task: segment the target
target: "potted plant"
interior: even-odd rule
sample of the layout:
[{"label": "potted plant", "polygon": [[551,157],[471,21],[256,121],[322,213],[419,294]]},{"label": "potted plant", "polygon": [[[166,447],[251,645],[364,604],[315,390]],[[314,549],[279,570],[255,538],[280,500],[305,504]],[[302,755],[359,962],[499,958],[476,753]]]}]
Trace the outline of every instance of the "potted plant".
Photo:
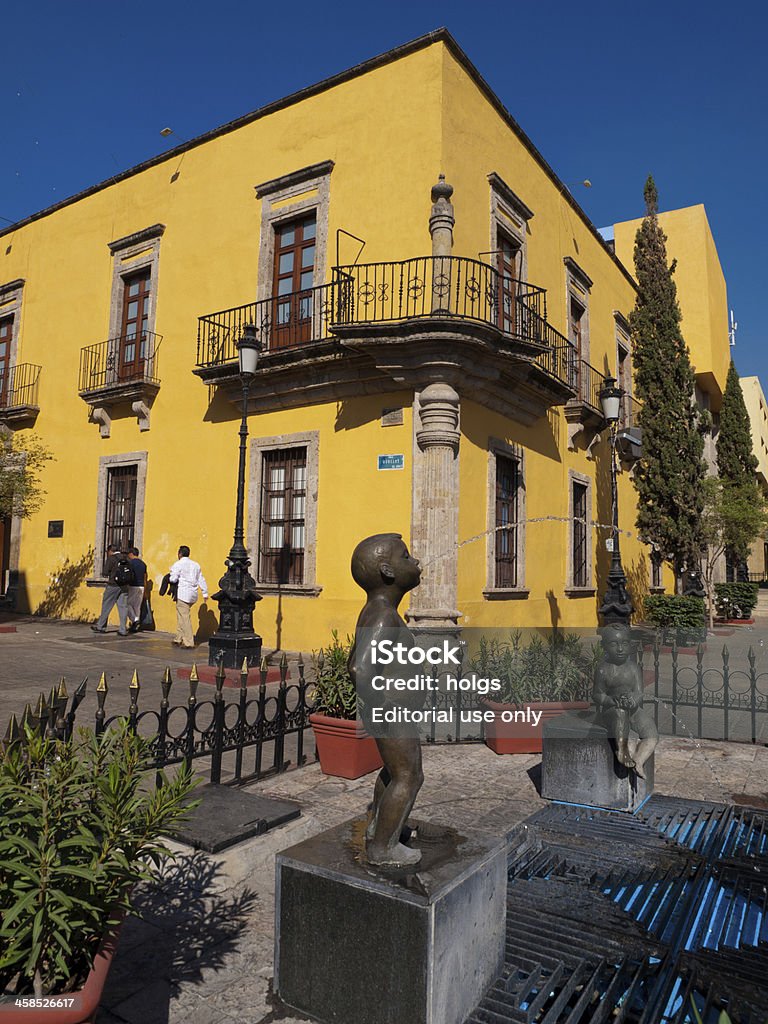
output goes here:
[{"label": "potted plant", "polygon": [[519,753],[539,753],[542,749],[542,729],[545,721],[564,712],[589,709],[595,666],[603,654],[600,642],[588,645],[576,635],[552,631],[546,639],[536,635],[525,645],[521,630],[510,634],[509,640],[482,636],[469,668],[479,676],[500,679],[501,690],[481,700],[484,706],[495,713],[493,721],[485,722],[485,742],[496,754]]},{"label": "potted plant", "polygon": [[331,644],[312,655],[315,677],[313,700],[314,709],[310,716],[322,772],[326,774],[351,779],[358,778],[380,768],[382,764],[375,741],[365,731],[356,716],[356,691],[347,667],[352,641],[348,635],[345,644],[339,640],[338,632],[333,630]]},{"label": "potted plant", "polygon": [[154,762],[149,742],[133,734],[125,722],[99,736],[82,729],[73,740],[45,739],[27,727],[21,738],[8,743],[0,758],[0,980],[6,1004],[0,1015],[3,1024],[27,1024],[36,1018],[53,1024],[83,1024],[94,1019],[115,947],[121,921],[130,909],[130,893],[137,882],[148,880],[169,853],[159,836],[170,831],[189,807],[190,773],[181,770],[171,781],[160,775],[157,787],[142,785]]}]

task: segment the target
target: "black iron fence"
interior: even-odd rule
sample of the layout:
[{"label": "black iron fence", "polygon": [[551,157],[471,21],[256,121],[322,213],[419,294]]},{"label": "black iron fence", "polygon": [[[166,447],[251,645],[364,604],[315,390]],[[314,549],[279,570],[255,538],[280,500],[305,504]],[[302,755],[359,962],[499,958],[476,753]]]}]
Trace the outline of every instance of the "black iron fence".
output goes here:
[{"label": "black iron fence", "polygon": [[34,364],[17,364],[9,366],[4,374],[0,374],[0,409],[10,409],[29,406],[34,407],[38,406],[38,383],[41,366]]},{"label": "black iron fence", "polygon": [[[288,665],[285,655],[280,663],[280,678],[278,684],[267,684],[268,666],[262,662],[259,685],[248,690],[248,672],[241,673],[236,700],[228,701],[225,696],[225,671],[218,667],[212,699],[198,699],[199,678],[194,666],[191,672],[185,701],[171,705],[172,675],[167,667],[161,681],[160,708],[140,709],[141,684],[135,671],[130,686],[130,704],[127,713],[108,715],[108,685],[104,674],[96,688],[97,708],[94,718],[94,732],[101,734],[119,719],[127,719],[130,729],[149,740],[156,770],[177,764],[191,765],[196,759],[209,759],[210,783],[220,784],[225,773],[227,783],[239,784],[265,778],[305,764],[314,759],[314,749],[307,744],[311,707],[307,698],[311,685],[305,678],[303,660],[298,660],[298,682],[288,683]],[[87,679],[82,681],[70,699],[64,681],[46,697],[41,694],[34,708],[27,704],[19,724],[13,715],[6,731],[5,744],[25,738],[27,726],[48,737],[69,740],[78,722],[77,715],[86,694]]]},{"label": "black iron fence", "polygon": [[99,389],[137,381],[159,383],[158,370],[158,350],[163,336],[147,331],[117,336],[101,343],[85,347],[81,351],[79,382],[79,393],[84,393]]},{"label": "black iron fence", "polygon": [[737,668],[732,667],[730,653],[726,645],[715,658],[700,643],[693,656],[681,653],[675,643],[665,652],[658,642],[639,651],[638,658],[646,686],[646,695],[652,687],[655,720],[662,732],[699,738],[733,740],[755,743],[768,743],[768,678],[768,671],[759,671],[755,651],[751,646],[746,654],[747,665]]}]

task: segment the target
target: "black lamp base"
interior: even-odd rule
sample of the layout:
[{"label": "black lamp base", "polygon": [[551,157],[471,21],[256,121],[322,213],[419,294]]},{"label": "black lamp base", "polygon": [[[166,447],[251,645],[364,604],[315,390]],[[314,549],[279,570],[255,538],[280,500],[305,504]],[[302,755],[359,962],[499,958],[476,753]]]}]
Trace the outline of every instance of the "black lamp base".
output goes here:
[{"label": "black lamp base", "polygon": [[221,664],[225,668],[231,668],[240,669],[245,659],[249,667],[258,667],[261,661],[262,639],[259,635],[254,633],[245,635],[214,633],[209,640],[209,652],[208,665],[215,666]]}]

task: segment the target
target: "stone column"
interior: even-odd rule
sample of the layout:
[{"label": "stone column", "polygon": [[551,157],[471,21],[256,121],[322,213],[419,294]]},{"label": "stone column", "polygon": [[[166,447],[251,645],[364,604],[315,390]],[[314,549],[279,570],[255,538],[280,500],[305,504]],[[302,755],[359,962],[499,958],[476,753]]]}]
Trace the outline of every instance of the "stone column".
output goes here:
[{"label": "stone column", "polygon": [[423,565],[422,582],[412,595],[408,619],[413,628],[429,631],[456,631],[459,614],[457,606],[459,466],[458,457],[460,434],[458,426],[460,399],[453,387],[444,383],[434,383],[426,387],[419,397],[414,463],[412,532],[412,551]]},{"label": "stone column", "polygon": [[452,186],[446,183],[444,175],[440,173],[438,183],[433,186],[431,192],[432,204],[429,226],[432,242],[432,314],[448,314],[451,309],[451,292],[452,278],[450,257],[453,245],[454,209],[450,200],[454,190]]}]

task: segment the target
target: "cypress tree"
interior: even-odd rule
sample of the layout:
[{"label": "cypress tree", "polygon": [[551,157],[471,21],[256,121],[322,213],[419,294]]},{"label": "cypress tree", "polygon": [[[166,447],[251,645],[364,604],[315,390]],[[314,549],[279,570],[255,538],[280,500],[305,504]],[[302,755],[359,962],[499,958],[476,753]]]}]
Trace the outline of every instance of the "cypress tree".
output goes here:
[{"label": "cypress tree", "polygon": [[718,472],[725,485],[754,484],[758,459],[754,456],[749,417],[745,405],[738,374],[732,361],[729,367],[720,418],[720,429],[716,444]]},{"label": "cypress tree", "polygon": [[680,326],[681,316],[674,279],[675,263],[668,264],[665,235],[658,222],[658,193],[652,177],[648,177],[644,191],[646,214],[635,238],[634,258],[638,292],[634,310],[630,317],[636,389],[642,404],[639,420],[642,431],[642,455],[636,466],[634,480],[638,495],[637,529],[642,540],[654,546],[664,560],[672,563],[678,576],[684,568],[697,569],[704,541],[701,517],[704,505],[704,481],[707,469],[703,458],[704,442],[699,427],[699,412],[694,401],[695,377]]},{"label": "cypress tree", "polygon": [[[731,361],[727,377],[720,417],[720,429],[716,444],[718,471],[722,482],[726,508],[738,502],[757,508],[763,508],[763,502],[755,476],[758,461],[753,452],[750,424],[737,371]],[[725,547],[728,562],[735,567],[739,576],[746,576],[746,563],[751,545],[759,534],[759,529],[752,532],[743,529],[739,531],[731,530]]]}]

